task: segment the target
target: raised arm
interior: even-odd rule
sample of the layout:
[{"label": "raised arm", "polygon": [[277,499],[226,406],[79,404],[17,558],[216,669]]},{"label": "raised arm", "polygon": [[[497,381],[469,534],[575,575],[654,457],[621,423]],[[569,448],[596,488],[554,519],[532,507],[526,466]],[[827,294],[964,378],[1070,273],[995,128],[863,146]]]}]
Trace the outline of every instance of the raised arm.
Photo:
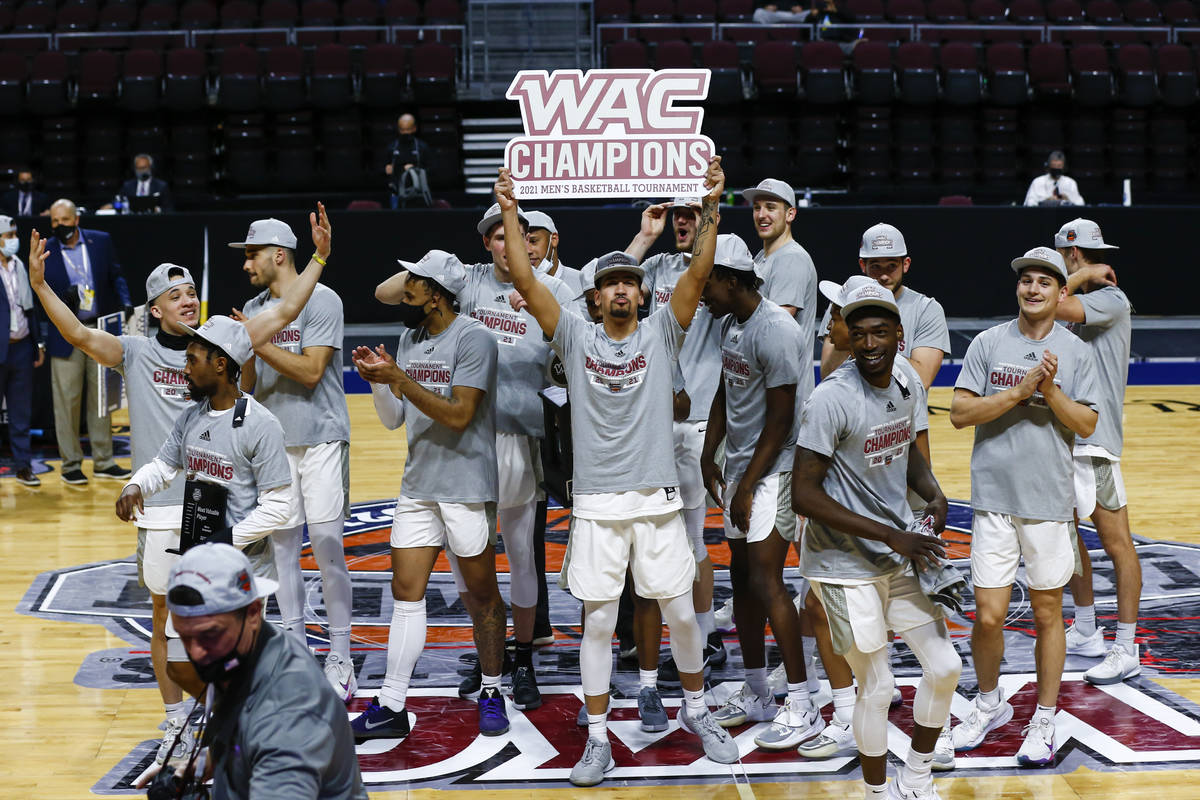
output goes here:
[{"label": "raised arm", "polygon": [[522,234],[518,215],[513,183],[508,170],[501,167],[494,189],[497,200],[501,208],[505,237],[505,245],[508,268],[514,286],[525,300],[529,311],[538,322],[546,336],[552,337],[558,325],[561,309],[553,294],[536,276],[530,263],[525,238]]},{"label": "raised arm", "polygon": [[701,215],[692,256],[687,271],[679,278],[670,303],[680,327],[687,330],[694,316],[704,287],[713,266],[719,217],[718,206],[724,191],[725,177],[720,164],[721,156],[714,156],[710,161],[705,178],[705,185],[709,190],[702,200]]},{"label": "raised arm", "polygon": [[399,305],[402,301],[406,282],[409,274],[407,270],[402,270],[377,285],[375,292],[375,296],[378,301],[387,305]]},{"label": "raised arm", "polygon": [[295,320],[309,300],[320,278],[331,251],[331,228],[324,205],[318,202],[318,212],[310,214],[310,223],[315,251],[304,270],[283,294],[279,303],[244,322],[253,346],[258,348],[269,343],[273,335]]},{"label": "raised arm", "polygon": [[109,368],[120,364],[123,358],[123,348],[118,338],[106,331],[85,327],[45,281],[45,263],[48,256],[44,241],[36,229],[31,234],[29,270],[31,288],[36,292],[47,317],[72,346],[81,350],[97,362]]},{"label": "raised arm", "polygon": [[649,206],[644,210],[641,216],[641,225],[638,233],[624,251],[640,262],[644,260],[646,254],[665,229],[666,213],[671,204],[667,202]]}]

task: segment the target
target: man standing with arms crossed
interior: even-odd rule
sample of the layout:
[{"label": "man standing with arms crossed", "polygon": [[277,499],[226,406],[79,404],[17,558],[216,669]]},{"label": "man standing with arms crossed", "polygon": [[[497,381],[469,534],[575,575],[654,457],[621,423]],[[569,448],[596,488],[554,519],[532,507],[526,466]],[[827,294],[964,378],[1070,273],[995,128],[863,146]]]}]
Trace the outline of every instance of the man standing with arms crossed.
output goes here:
[{"label": "man standing with arms crossed", "polygon": [[[894,368],[902,328],[895,300],[886,288],[870,283],[843,293],[842,313],[848,327],[853,361],[840,367],[817,387],[806,408],[798,437],[792,478],[794,510],[808,518],[799,567],[827,611],[834,649],[847,659],[860,686],[853,714],[853,730],[860,757],[867,800],[937,798],[930,773],[935,745],[955,691],[962,663],[949,638],[942,613],[923,592],[914,570],[932,566],[945,551],[939,538],[915,532],[907,491],[914,490],[927,504],[923,512],[935,532],[944,529],[948,503],[923,456],[911,446],[917,432],[928,427],[925,390],[922,385]],[[887,654],[889,631],[898,632],[919,659],[923,673],[913,704],[914,729],[906,762],[891,786],[886,785],[887,715],[894,685]]]},{"label": "man standing with arms crossed", "polygon": [[585,751],[569,777],[575,785],[595,786],[614,765],[606,728],[612,635],[628,566],[639,596],[657,600],[671,632],[671,646],[678,665],[684,697],[680,726],[698,735],[709,758],[725,764],[738,760],[738,747],[715,721],[704,702],[702,639],[690,596],[695,563],[679,513],[678,481],[668,432],[673,415],[673,367],[713,263],[717,206],[725,181],[717,157],[709,165],[697,244],[687,272],[677,283],[670,304],[639,323],[636,310],[641,299],[642,269],[626,253],[610,253],[598,259],[595,277],[604,322],[596,325],[571,311],[565,312],[535,276],[522,245],[513,185],[507,170],[501,168],[496,190],[506,229],[509,267],[514,283],[564,364],[571,388],[571,422],[576,451],[589,454],[575,463],[569,581],[572,593],[584,602],[586,621],[579,655],[590,731]]},{"label": "man standing with arms crossed", "polygon": [[1068,276],[1062,257],[1051,248],[1037,247],[1011,262],[1017,275],[1018,318],[981,332],[970,344],[955,389],[950,415],[955,428],[976,427],[971,463],[972,506],[973,510],[971,566],[976,608],[971,644],[979,690],[969,716],[952,730],[954,745],[958,751],[976,748],[990,731],[1011,720],[1014,712],[998,685],[1004,649],[1004,629],[1018,564],[1023,557],[1036,630],[1037,706],[1016,757],[1021,766],[1047,766],[1056,762],[1055,711],[1065,658],[1065,637],[1062,622],[1062,590],[1074,571],[1077,559],[1071,525],[1074,503],[1072,450],[1076,437],[1089,438],[1097,426],[1097,388],[1091,351],[1079,338],[1054,322],[1057,309],[1066,296]]},{"label": "man standing with arms crossed", "polygon": [[[1090,517],[1115,568],[1118,611],[1116,639],[1103,661],[1084,674],[1089,682],[1102,685],[1118,683],[1140,673],[1139,649],[1134,640],[1142,582],[1140,564],[1131,537],[1120,459],[1123,442],[1123,405],[1128,373],[1132,307],[1126,295],[1110,279],[1111,269],[1099,261],[1105,251],[1119,249],[1105,242],[1098,224],[1082,218],[1066,223],[1055,235],[1055,247],[1066,262],[1068,295],[1058,306],[1055,318],[1066,323],[1092,349],[1097,377],[1099,420],[1091,437],[1077,438],[1074,448],[1076,510],[1078,518]],[[1066,632],[1067,652],[1096,657],[1105,654],[1103,628],[1096,626],[1090,557],[1081,536],[1078,545],[1084,573],[1072,577],[1069,585],[1075,602],[1075,619]]]}]

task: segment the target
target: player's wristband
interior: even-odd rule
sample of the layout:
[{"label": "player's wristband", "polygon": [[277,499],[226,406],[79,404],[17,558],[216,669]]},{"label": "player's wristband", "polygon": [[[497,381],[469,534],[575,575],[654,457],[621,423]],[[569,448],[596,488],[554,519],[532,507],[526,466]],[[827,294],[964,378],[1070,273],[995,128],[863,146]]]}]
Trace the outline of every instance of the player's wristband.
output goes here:
[{"label": "player's wristband", "polygon": [[317,254],[315,252],[311,258],[323,267],[326,266],[327,263],[325,259],[322,258]]}]

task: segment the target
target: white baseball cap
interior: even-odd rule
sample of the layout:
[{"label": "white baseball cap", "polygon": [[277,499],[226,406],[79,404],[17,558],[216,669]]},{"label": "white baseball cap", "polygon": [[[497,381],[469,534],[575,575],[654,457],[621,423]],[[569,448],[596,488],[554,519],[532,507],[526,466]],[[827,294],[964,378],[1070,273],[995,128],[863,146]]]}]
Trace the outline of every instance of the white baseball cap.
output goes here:
[{"label": "white baseball cap", "polygon": [[843,285],[827,280],[820,281],[818,285],[822,295],[834,305],[843,306],[846,296],[862,285],[878,282],[865,275],[860,274],[851,276]]},{"label": "white baseball cap", "polygon": [[[489,231],[493,226],[502,221],[502,213],[498,202],[491,205],[477,224],[476,229],[480,235],[487,236]],[[528,218],[525,213],[518,206],[517,213],[519,219],[529,227]]]},{"label": "white baseball cap", "polygon": [[673,198],[670,204],[671,208],[683,207],[695,209],[693,208],[702,204],[702,198],[697,196],[682,196]]},{"label": "white baseball cap", "polygon": [[524,217],[527,222],[527,226],[530,230],[538,228],[546,230],[553,234],[559,233],[552,218],[544,212],[538,211],[529,211],[524,213]]},{"label": "white baseball cap", "polygon": [[193,328],[183,323],[179,324],[189,335],[203,340],[220,348],[240,366],[249,360],[253,353],[253,346],[245,327],[242,323],[223,315],[214,315],[198,328]]},{"label": "white baseball cap", "polygon": [[289,225],[280,220],[272,218],[253,221],[250,225],[244,242],[229,242],[229,248],[243,249],[248,246],[263,246],[272,245],[295,250],[297,245],[297,238]]},{"label": "white baseball cap", "polygon": [[[195,282],[187,268],[169,263],[161,263],[147,276],[146,285],[147,303],[153,304],[158,297],[175,287],[182,285],[190,285],[195,286]],[[173,278],[169,276],[172,271],[179,271],[182,273]]]},{"label": "white baseball cap", "polygon": [[734,234],[718,234],[714,254],[714,265],[719,265],[730,269],[758,274],[758,271],[746,243],[738,236]]},{"label": "white baseball cap", "polygon": [[412,274],[424,277],[434,281],[456,296],[466,287],[467,278],[465,268],[457,256],[442,250],[435,249],[428,252],[416,262],[410,262],[398,259],[398,263]]},{"label": "white baseball cap", "polygon": [[875,281],[867,278],[865,282],[859,282],[847,291],[843,288],[841,310],[844,319],[858,309],[870,306],[887,309],[894,313],[899,315],[899,310],[892,292]]},{"label": "white baseball cap", "polygon": [[863,234],[860,246],[860,258],[876,258],[903,257],[907,255],[906,243],[902,234],[897,228],[889,224],[880,222],[870,227]]},{"label": "white baseball cap", "polygon": [[580,294],[574,299],[581,300],[586,296],[586,292],[595,289],[595,273],[598,259],[593,258],[584,265],[580,270],[581,274],[580,279],[581,289]]},{"label": "white baseball cap", "polygon": [[1047,269],[1060,276],[1064,284],[1068,279],[1068,274],[1063,258],[1055,249],[1044,247],[1036,247],[1029,250],[1021,257],[1014,259],[1011,263],[1013,270],[1019,274],[1024,269],[1032,267]]},{"label": "white baseball cap", "polygon": [[605,275],[616,272],[626,272],[636,275],[640,280],[644,278],[645,272],[634,257],[622,251],[612,251],[596,259],[596,265],[592,283],[594,288],[599,288],[600,282]]},{"label": "white baseball cap", "polygon": [[1105,243],[1100,227],[1096,222],[1082,218],[1078,218],[1063,225],[1055,235],[1054,244],[1056,248],[1066,248],[1075,246],[1087,249],[1119,249],[1119,247]]},{"label": "white baseball cap", "polygon": [[0,215],[0,234],[18,231],[16,224],[12,217],[5,215]]},{"label": "white baseball cap", "polygon": [[758,197],[768,197],[781,200],[791,206],[795,206],[796,200],[795,192],[790,185],[779,179],[768,178],[760,182],[756,187],[743,190],[742,195],[752,204]]},{"label": "white baseball cap", "polygon": [[[226,543],[208,543],[192,547],[179,558],[169,573],[167,603],[169,610],[180,617],[197,617],[232,612],[250,605],[254,600],[267,597],[278,589],[278,581],[255,575],[247,557],[238,549]],[[194,591],[185,593],[172,593],[183,586]],[[200,602],[179,602],[183,599],[198,599]]]}]

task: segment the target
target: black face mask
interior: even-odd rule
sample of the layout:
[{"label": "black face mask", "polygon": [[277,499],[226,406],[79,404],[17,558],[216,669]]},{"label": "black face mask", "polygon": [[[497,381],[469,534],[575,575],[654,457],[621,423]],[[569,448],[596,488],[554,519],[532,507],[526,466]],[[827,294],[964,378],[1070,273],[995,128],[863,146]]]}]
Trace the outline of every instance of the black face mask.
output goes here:
[{"label": "black face mask", "polygon": [[412,329],[419,328],[424,320],[427,316],[423,304],[410,304],[401,302],[396,309],[400,320],[407,328]]},{"label": "black face mask", "polygon": [[237,646],[244,632],[247,610],[243,608],[241,625],[238,635],[229,651],[204,665],[191,661],[199,678],[206,683],[212,683],[220,681],[235,681],[245,670],[248,662],[248,658],[237,653]]},{"label": "black face mask", "polygon": [[1056,180],[1060,178],[1063,174],[1063,169],[1059,168],[1049,168],[1048,172],[1051,177]]},{"label": "black face mask", "polygon": [[21,192],[31,192],[34,186],[32,182],[19,182],[18,187]]},{"label": "black face mask", "polygon": [[412,149],[414,136],[411,134],[399,134],[398,137],[399,147],[407,149]]},{"label": "black face mask", "polygon": [[53,235],[61,242],[67,242],[74,234],[77,226],[69,225],[54,225],[52,228]]}]

